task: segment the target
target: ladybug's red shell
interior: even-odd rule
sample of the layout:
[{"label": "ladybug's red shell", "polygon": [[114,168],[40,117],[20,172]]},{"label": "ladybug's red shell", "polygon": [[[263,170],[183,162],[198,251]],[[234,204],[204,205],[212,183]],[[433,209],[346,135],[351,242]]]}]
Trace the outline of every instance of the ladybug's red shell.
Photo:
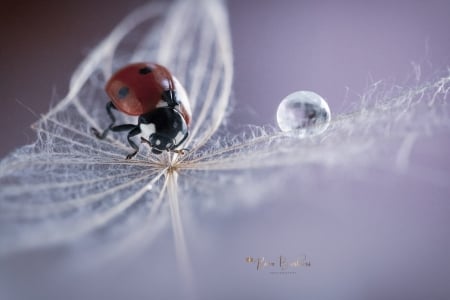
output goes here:
[{"label": "ladybug's red shell", "polygon": [[137,116],[154,110],[162,97],[163,91],[168,90],[175,90],[175,85],[171,73],[164,67],[160,65],[152,63],[134,63],[126,66],[115,73],[109,80],[106,85],[105,89],[110,98],[117,109],[127,114]]}]

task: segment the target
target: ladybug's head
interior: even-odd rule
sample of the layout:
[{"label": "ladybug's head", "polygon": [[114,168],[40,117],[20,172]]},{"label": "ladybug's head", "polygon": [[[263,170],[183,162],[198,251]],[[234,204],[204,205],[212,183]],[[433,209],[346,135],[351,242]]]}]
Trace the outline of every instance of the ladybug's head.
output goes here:
[{"label": "ladybug's head", "polygon": [[159,154],[166,150],[171,150],[176,147],[174,146],[176,145],[174,139],[173,139],[166,135],[158,133],[154,133],[150,136],[149,141],[152,146],[152,152],[156,154]]},{"label": "ladybug's head", "polygon": [[157,154],[167,150],[174,150],[185,141],[188,136],[188,128],[185,120],[182,114],[175,109],[168,107],[160,107],[147,114],[141,115],[139,118],[139,124],[141,131],[144,135],[143,141],[149,144],[152,148],[152,152]]}]

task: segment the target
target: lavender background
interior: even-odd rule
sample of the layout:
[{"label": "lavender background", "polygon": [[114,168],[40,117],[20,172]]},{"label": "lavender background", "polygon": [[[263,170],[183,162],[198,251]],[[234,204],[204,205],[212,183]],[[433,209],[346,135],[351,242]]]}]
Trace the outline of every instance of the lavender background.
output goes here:
[{"label": "lavender background", "polygon": [[[234,211],[230,214],[195,214],[195,228],[186,233],[194,264],[199,296],[205,299],[255,298],[264,299],[450,299],[450,210],[448,178],[442,176],[450,172],[448,134],[439,134],[420,140],[412,156],[423,166],[420,176],[370,170],[360,178],[337,171],[328,172],[309,178],[292,179],[292,187],[280,195],[276,191],[260,206]],[[419,62],[427,70],[440,70],[449,64],[450,48],[450,1],[428,1],[248,1],[230,0],[229,5],[235,60],[235,76],[234,93],[237,106],[232,122],[240,124],[274,124],[277,105],[282,98],[293,91],[304,89],[315,91],[327,99],[333,114],[345,110],[345,101],[364,91],[371,81],[390,79],[401,82],[412,74],[411,61]],[[60,1],[33,2],[2,1],[0,16],[2,44],[1,53],[0,85],[3,97],[0,125],[1,134],[0,157],[22,144],[35,140],[28,127],[36,118],[14,100],[19,100],[39,114],[45,112],[53,95],[63,96],[71,73],[82,58],[124,15],[143,1]],[[134,258],[120,267],[110,266],[105,270],[88,274],[70,273],[58,277],[49,266],[52,255],[13,263],[22,267],[0,279],[0,296],[5,293],[5,299],[25,299],[32,294],[34,299],[66,296],[74,299],[98,297],[144,299],[179,298],[172,236],[168,229],[146,255]],[[281,254],[292,260],[305,253],[312,262],[311,268],[298,270],[296,275],[272,275],[267,272],[258,272],[243,261],[247,255],[274,258]],[[40,278],[23,276],[34,271],[42,272]]]}]

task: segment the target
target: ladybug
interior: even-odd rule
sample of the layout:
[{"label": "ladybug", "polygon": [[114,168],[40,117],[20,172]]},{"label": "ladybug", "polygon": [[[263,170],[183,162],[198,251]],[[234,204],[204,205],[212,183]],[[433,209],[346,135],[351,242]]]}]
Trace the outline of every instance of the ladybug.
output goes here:
[{"label": "ladybug", "polygon": [[[191,121],[191,112],[186,92],[179,82],[164,66],[154,63],[147,63],[143,62],[128,65],[117,71],[107,82],[105,90],[111,100],[106,106],[106,110],[111,120],[111,124],[101,133],[94,128],[90,129],[98,139],[104,139],[109,131],[117,132],[128,131],[127,140],[134,151],[126,156],[126,159],[130,159],[138,153],[140,147],[130,138],[140,135],[141,142],[149,144],[153,154],[160,154],[165,151],[184,153],[184,149],[176,150],[187,138],[189,133],[188,127]],[[130,124],[115,125],[116,118],[113,114],[113,109],[132,116],[138,116],[138,125]]]}]

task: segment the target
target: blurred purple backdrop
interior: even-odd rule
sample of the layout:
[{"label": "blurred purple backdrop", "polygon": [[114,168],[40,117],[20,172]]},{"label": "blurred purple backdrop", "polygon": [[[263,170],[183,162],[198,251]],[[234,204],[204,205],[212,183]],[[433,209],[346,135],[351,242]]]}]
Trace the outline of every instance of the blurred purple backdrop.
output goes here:
[{"label": "blurred purple backdrop", "polygon": [[[379,185],[366,188],[361,182],[344,178],[334,182],[304,183],[301,195],[315,195],[298,203],[298,191],[286,191],[286,198],[282,206],[277,200],[250,210],[235,212],[231,223],[225,216],[217,222],[204,215],[197,223],[208,222],[215,235],[213,253],[202,253],[208,258],[203,262],[198,256],[193,260],[201,271],[209,270],[208,262],[219,262],[221,268],[201,275],[203,296],[213,299],[247,298],[272,299],[296,298],[321,299],[450,299],[450,210],[447,178],[440,178],[443,184],[432,188],[420,178],[405,179],[397,174],[374,174],[370,175],[380,181]],[[418,62],[427,70],[440,71],[450,63],[450,0],[374,1],[250,1],[230,0],[229,4],[235,61],[234,99],[238,105],[232,120],[241,124],[274,124],[276,107],[282,98],[293,91],[305,89],[315,91],[328,100],[333,114],[345,110],[346,99],[351,100],[374,80],[387,79],[402,82],[412,75],[412,62]],[[19,100],[39,114],[48,110],[51,98],[60,98],[65,94],[71,73],[77,65],[123,16],[144,1],[57,1],[40,2],[5,0],[1,3],[0,30],[2,38],[0,80],[3,97],[0,125],[1,135],[0,158],[17,147],[35,139],[28,127],[36,118],[14,99]],[[246,255],[296,255],[297,250],[311,255],[313,267],[290,277],[255,273],[242,262]],[[448,135],[441,144],[433,138],[424,151],[433,157],[429,165],[449,169]],[[127,271],[135,293],[150,293],[139,270],[147,266],[136,261]],[[170,268],[152,284],[170,290],[171,284],[168,274],[175,271]],[[154,253],[160,253],[173,246],[170,240],[161,240]],[[300,240],[298,249],[292,247],[292,239]],[[213,243],[206,238],[197,238],[206,244]],[[156,265],[163,269],[165,260]]]}]

